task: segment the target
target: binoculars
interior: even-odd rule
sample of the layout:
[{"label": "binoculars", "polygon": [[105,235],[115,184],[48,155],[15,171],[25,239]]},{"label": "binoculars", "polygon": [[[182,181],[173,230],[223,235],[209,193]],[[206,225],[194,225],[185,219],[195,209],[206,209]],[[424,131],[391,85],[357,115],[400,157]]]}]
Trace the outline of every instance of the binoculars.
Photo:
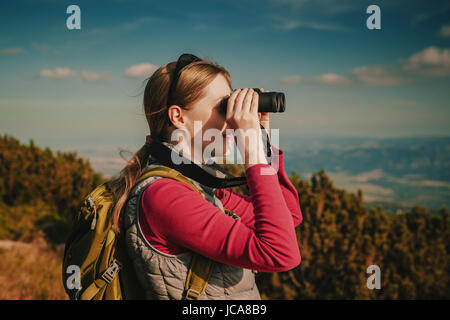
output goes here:
[{"label": "binoculars", "polygon": [[[258,112],[268,112],[277,113],[285,111],[285,97],[284,93],[278,92],[261,92],[261,90],[257,88],[253,88],[259,95]],[[221,103],[220,107],[220,111],[226,115],[228,98],[225,98]]]}]

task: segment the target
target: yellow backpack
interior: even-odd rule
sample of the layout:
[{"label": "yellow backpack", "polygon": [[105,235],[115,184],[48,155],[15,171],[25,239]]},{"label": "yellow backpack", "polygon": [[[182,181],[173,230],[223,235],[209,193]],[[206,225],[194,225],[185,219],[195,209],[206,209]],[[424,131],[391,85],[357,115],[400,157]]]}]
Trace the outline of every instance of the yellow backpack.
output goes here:
[{"label": "yellow backpack", "polygon": [[[113,229],[112,218],[113,199],[112,194],[104,183],[94,189],[82,202],[71,232],[66,242],[65,247],[62,268],[62,277],[64,288],[71,299],[88,300],[110,300],[141,299],[145,298],[143,290],[140,286],[132,265],[127,253],[125,245],[118,237]],[[185,286],[185,299],[196,300],[205,290],[212,271],[213,261],[196,253],[190,265]],[[174,169],[163,166],[158,166],[144,173],[138,180],[135,185],[152,176],[171,178],[186,183],[193,189],[203,195],[190,180]]]}]

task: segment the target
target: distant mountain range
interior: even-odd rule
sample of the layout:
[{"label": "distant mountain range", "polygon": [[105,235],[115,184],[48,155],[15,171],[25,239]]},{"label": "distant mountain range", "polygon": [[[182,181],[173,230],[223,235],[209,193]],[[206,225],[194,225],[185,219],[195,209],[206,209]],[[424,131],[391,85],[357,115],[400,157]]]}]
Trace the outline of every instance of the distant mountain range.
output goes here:
[{"label": "distant mountain range", "polygon": [[366,203],[374,205],[381,203],[386,208],[396,209],[418,205],[426,206],[431,209],[438,209],[443,206],[450,207],[450,137],[440,138],[406,138],[384,139],[362,138],[316,138],[280,137],[280,144],[286,155],[285,164],[287,173],[294,171],[307,178],[311,173],[324,169],[332,178],[337,186],[345,188],[350,191],[356,191],[359,187],[364,193],[364,199]]}]

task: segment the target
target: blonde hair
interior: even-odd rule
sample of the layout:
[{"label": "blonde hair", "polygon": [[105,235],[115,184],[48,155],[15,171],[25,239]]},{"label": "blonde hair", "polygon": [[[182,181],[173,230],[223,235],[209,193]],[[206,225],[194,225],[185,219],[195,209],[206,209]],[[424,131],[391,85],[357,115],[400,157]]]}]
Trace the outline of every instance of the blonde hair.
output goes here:
[{"label": "blonde hair", "polygon": [[[174,73],[177,62],[171,62],[158,68],[148,80],[144,91],[143,104],[144,110],[151,134],[163,140],[167,140],[170,132],[169,127],[171,123],[167,112],[170,106],[168,104],[168,94],[170,85],[175,76]],[[205,94],[204,89],[218,74],[222,74],[227,80],[231,89],[231,78],[228,71],[224,68],[210,61],[204,60],[191,63],[182,69],[174,92],[172,98],[172,103],[186,110],[186,106],[202,98]],[[145,143],[133,156],[121,171],[119,177],[108,182],[108,186],[113,195],[114,201],[114,206],[112,211],[114,231],[119,235],[122,228],[122,222],[121,213],[127,201],[129,194],[135,183],[141,174],[146,160],[148,156],[148,148]]]}]

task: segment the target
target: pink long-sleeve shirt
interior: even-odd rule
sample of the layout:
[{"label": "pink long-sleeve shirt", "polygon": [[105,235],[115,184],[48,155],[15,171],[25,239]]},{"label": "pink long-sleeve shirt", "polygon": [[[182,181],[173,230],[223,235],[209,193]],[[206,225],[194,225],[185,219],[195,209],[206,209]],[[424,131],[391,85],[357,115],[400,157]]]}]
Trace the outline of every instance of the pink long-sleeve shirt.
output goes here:
[{"label": "pink long-sleeve shirt", "polygon": [[[184,183],[168,178],[158,179],[145,190],[141,198],[140,207],[139,224],[146,239],[155,249],[168,254],[175,254],[191,250],[218,262],[239,267],[265,272],[277,272],[290,270],[300,264],[301,258],[294,228],[302,222],[298,194],[284,170],[283,151],[272,147],[279,152],[279,169],[277,173],[271,166],[266,164],[259,164],[249,167],[245,172],[251,196],[246,196],[228,189],[218,189],[216,193],[225,208],[234,211],[242,220],[235,220],[207,201],[199,194]],[[261,175],[261,168],[269,168],[273,170],[273,175]]]}]

